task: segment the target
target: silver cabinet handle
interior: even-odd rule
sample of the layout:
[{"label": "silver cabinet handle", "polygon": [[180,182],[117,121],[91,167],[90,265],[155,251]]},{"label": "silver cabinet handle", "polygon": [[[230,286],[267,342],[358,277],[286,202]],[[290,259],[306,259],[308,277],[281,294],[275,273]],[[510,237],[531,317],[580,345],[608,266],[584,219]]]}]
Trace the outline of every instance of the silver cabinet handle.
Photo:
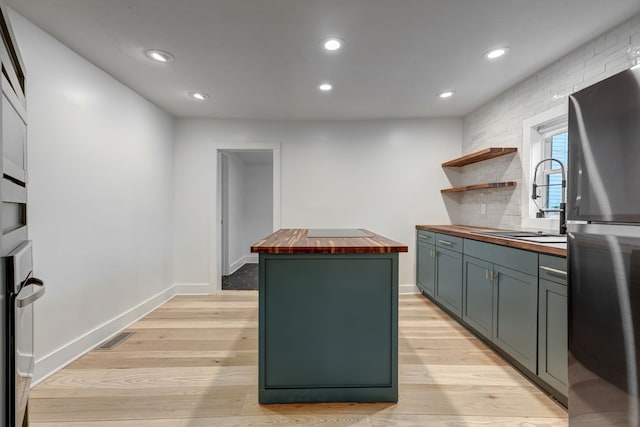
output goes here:
[{"label": "silver cabinet handle", "polygon": [[488,280],[489,278],[489,273],[488,269],[485,269],[485,279]]},{"label": "silver cabinet handle", "polygon": [[45,291],[44,282],[41,280],[36,278],[30,277],[25,282],[23,286],[25,287],[31,285],[38,286],[39,288],[37,291],[24,298],[16,298],[16,304],[18,308],[22,308],[27,306],[31,304],[37,300],[44,295]]},{"label": "silver cabinet handle", "polygon": [[443,240],[438,240],[439,243],[450,246],[454,244],[453,243],[449,241]]},{"label": "silver cabinet handle", "polygon": [[553,274],[555,274],[563,276],[567,276],[567,272],[565,271],[542,265],[539,268]]}]

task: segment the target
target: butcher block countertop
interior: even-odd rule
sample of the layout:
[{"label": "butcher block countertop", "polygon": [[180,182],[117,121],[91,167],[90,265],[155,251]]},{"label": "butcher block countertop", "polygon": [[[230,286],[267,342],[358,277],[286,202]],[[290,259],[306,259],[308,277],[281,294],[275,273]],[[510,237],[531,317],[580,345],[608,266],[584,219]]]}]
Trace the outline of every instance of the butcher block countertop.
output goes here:
[{"label": "butcher block countertop", "polygon": [[324,254],[349,254],[408,252],[408,246],[376,234],[364,229],[351,230],[354,234],[366,235],[363,237],[343,237],[349,234],[349,230],[341,229],[332,230],[326,229],[314,230],[316,235],[320,234],[328,237],[307,237],[308,229],[280,229],[251,246],[251,253],[286,254],[319,253]]},{"label": "butcher block countertop", "polygon": [[566,257],[567,255],[566,245],[537,243],[509,238],[476,234],[478,231],[502,231],[500,230],[484,227],[477,227],[458,225],[416,225],[416,229],[446,234],[463,238],[470,239],[521,249],[547,254]]}]

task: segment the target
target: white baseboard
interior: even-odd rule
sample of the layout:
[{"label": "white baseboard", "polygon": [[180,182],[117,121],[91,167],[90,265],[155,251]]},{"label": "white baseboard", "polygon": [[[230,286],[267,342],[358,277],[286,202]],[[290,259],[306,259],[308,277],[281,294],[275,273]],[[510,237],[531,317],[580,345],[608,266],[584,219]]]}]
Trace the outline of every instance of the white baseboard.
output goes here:
[{"label": "white baseboard", "polygon": [[418,294],[421,292],[415,284],[400,284],[399,287],[399,294]]},{"label": "white baseboard", "polygon": [[212,292],[212,288],[210,284],[206,283],[188,283],[184,284],[175,284],[175,295],[210,295]]},{"label": "white baseboard", "polygon": [[259,261],[259,255],[257,254],[248,254],[250,255],[245,255],[244,259],[244,263],[247,264],[257,264]]},{"label": "white baseboard", "polygon": [[175,284],[134,307],[122,314],[106,322],[74,340],[66,344],[36,361],[34,370],[34,374],[31,386],[33,387],[67,365],[88,352],[96,346],[106,340],[118,333],[149,313],[175,296]]},{"label": "white baseboard", "polygon": [[252,264],[257,264],[259,260],[258,259],[258,255],[256,254],[250,254],[239,258],[235,261],[229,265],[229,275],[234,273],[235,272],[245,264],[249,263]]},{"label": "white baseboard", "polygon": [[244,257],[240,257],[229,265],[229,275],[233,274],[236,271],[241,267],[244,265]]}]

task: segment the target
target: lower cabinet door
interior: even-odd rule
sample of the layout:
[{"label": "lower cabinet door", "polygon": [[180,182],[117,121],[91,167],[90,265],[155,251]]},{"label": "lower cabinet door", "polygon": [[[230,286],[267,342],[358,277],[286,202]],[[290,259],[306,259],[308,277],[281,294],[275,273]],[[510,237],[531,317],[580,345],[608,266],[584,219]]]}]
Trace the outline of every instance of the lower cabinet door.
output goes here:
[{"label": "lower cabinet door", "polygon": [[532,372],[536,373],[537,343],[537,319],[538,277],[500,266],[494,265],[494,274],[495,286],[493,299],[494,305],[493,328],[492,341],[509,354],[517,361]]},{"label": "lower cabinet door", "polygon": [[539,319],[538,376],[566,396],[568,392],[568,368],[567,345],[567,287],[563,285],[542,279],[539,280]]},{"label": "lower cabinet door", "polygon": [[417,247],[417,260],[416,285],[424,292],[433,297],[434,296],[435,282],[435,246],[418,242]]},{"label": "lower cabinet door", "polygon": [[462,300],[462,255],[457,252],[440,248],[436,248],[436,292],[435,296],[436,300],[453,313],[459,317],[461,316]]},{"label": "lower cabinet door", "polygon": [[493,265],[489,262],[472,257],[463,256],[463,295],[462,318],[465,323],[477,332],[489,339],[492,337],[493,305],[493,281],[491,277],[493,269]]}]

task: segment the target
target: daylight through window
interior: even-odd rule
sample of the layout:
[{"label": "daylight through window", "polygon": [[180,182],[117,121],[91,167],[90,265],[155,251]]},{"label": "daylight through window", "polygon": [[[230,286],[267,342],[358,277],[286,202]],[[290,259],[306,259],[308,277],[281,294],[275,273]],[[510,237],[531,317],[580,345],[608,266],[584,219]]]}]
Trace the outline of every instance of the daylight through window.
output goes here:
[{"label": "daylight through window", "polygon": [[[562,198],[562,177],[560,165],[556,162],[546,162],[544,172],[544,183],[548,186],[543,188],[542,201],[546,209],[559,209]],[[568,168],[568,133],[565,131],[546,137],[543,146],[543,158],[553,158],[562,162],[567,172]],[[549,212],[548,215],[553,216],[559,214],[556,212]]]}]

